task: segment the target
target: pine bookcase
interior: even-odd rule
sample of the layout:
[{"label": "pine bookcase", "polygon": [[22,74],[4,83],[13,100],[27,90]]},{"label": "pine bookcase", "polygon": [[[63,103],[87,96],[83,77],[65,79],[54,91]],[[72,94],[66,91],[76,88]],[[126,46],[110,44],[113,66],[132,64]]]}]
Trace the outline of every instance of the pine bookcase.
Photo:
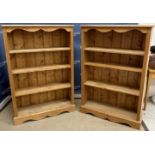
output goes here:
[{"label": "pine bookcase", "polygon": [[85,26],[87,25],[81,27],[82,39],[82,103],[80,109],[81,112],[86,113],[90,113],[98,117],[102,118],[107,119],[114,122],[125,124],[138,129],[140,128],[141,124],[142,117],[141,116],[145,90],[146,78],[148,65],[150,42],[150,38],[152,26],[141,25],[113,26]]},{"label": "pine bookcase", "polygon": [[6,51],[6,55],[8,67],[9,77],[11,89],[14,117],[13,115],[14,123],[17,125],[29,120],[38,120],[48,116],[53,116],[67,111],[70,112],[75,110],[74,101],[74,81],[73,74],[74,76],[73,51],[73,25],[7,25],[3,25],[3,30],[4,42]]}]

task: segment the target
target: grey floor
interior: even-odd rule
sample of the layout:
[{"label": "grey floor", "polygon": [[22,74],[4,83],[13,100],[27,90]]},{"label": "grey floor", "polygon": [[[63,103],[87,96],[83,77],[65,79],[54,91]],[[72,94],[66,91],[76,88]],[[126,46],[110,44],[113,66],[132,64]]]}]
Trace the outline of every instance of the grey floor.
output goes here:
[{"label": "grey floor", "polygon": [[148,102],[147,110],[145,111],[144,112],[143,116],[143,120],[145,123],[148,129],[148,130],[153,131],[155,131],[155,104],[151,102]]},{"label": "grey floor", "polygon": [[149,93],[149,97],[147,105],[147,108],[145,112],[144,110],[143,120],[145,123],[148,129],[148,130],[155,131],[155,104],[153,103],[152,102],[150,99],[152,96],[155,96],[155,80],[153,80],[151,85],[150,88]]},{"label": "grey floor", "polygon": [[[134,129],[128,126],[115,123],[111,122],[110,121],[98,118],[91,115],[80,113],[79,111],[75,111],[75,112],[61,114],[57,116],[51,117],[46,118],[39,121],[30,121],[20,125],[16,126],[13,125],[12,118],[12,108],[10,103],[0,114],[0,130],[6,131],[10,130],[8,131],[44,131],[136,131],[136,129]],[[79,99],[77,100],[76,98],[75,103],[76,101],[76,105],[79,105],[80,101]],[[141,126],[141,130],[144,130],[143,126],[142,128]]]}]

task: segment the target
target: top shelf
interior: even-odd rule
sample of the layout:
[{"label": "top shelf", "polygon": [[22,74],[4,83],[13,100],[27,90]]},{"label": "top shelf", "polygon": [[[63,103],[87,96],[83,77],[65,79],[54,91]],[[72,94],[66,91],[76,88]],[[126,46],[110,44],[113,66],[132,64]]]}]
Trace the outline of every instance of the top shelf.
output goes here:
[{"label": "top shelf", "polygon": [[69,47],[55,47],[51,48],[44,48],[30,49],[24,49],[12,50],[11,49],[9,53],[12,54],[26,53],[30,53],[45,52],[49,52],[64,51],[69,51],[72,49]]},{"label": "top shelf", "polygon": [[102,48],[92,47],[88,47],[83,50],[87,51],[100,52],[111,53],[118,54],[122,54],[135,55],[144,56],[144,51],[140,50],[136,50],[124,49],[120,49],[106,48]]}]

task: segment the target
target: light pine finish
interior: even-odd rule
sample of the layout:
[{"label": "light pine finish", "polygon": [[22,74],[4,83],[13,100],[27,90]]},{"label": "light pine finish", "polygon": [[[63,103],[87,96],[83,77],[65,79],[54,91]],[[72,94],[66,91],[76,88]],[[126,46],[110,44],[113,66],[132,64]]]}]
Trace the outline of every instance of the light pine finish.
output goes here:
[{"label": "light pine finish", "polygon": [[68,64],[63,64],[65,65],[57,65],[45,66],[33,67],[20,69],[16,69],[12,70],[12,74],[16,74],[29,73],[35,72],[46,71],[63,69],[71,68],[72,67]]},{"label": "light pine finish", "polygon": [[69,25],[60,26],[58,25],[9,25],[3,25],[4,44],[5,44],[6,53],[11,91],[13,103],[14,121],[15,124],[20,124],[26,121],[31,120],[38,120],[48,116],[52,116],[57,115],[66,111],[70,112],[75,109],[74,100],[74,77],[74,67],[73,60],[74,56],[73,51],[73,26]]},{"label": "light pine finish", "polygon": [[26,53],[32,53],[45,52],[49,52],[64,51],[69,51],[72,49],[68,47],[63,47],[61,48],[57,47],[55,48],[45,48],[31,49],[25,49],[11,50],[8,52],[11,54]]},{"label": "light pine finish", "polygon": [[56,84],[53,84],[44,86],[36,87],[32,87],[25,89],[27,88],[22,89],[24,88],[15,91],[15,95],[16,97],[21,96],[33,94],[44,92],[46,92],[56,90],[68,88],[72,87],[71,86],[71,84],[69,83],[65,83],[59,84],[60,83]]},{"label": "light pine finish", "polygon": [[32,105],[27,107],[23,107],[19,108],[18,116],[19,114],[19,116],[14,118],[15,125],[21,124],[23,122],[27,120],[39,120],[44,118],[48,116],[53,116],[57,115],[66,111],[71,112],[75,110],[75,109],[74,105],[69,102],[71,101],[53,101],[55,102],[50,102],[42,104]]},{"label": "light pine finish", "polygon": [[149,61],[150,49],[150,44],[151,32],[149,31],[146,35],[145,43],[146,42],[144,49],[145,49],[145,52],[143,64],[143,70],[141,79],[140,88],[140,96],[138,100],[138,104],[137,115],[137,120],[140,121],[141,119],[142,111],[142,107],[145,97],[146,88],[147,78],[148,65]]},{"label": "light pine finish", "polygon": [[104,89],[114,91],[128,94],[132,95],[139,96],[140,93],[139,90],[133,89],[127,87],[119,86],[113,84],[109,84],[101,82],[88,81],[84,84],[87,86],[88,86]]},{"label": "light pine finish", "polygon": [[142,116],[142,108],[144,97],[146,79],[146,75],[148,64],[148,60],[150,44],[150,38],[152,26],[147,26],[143,25],[137,26],[132,25],[124,26],[90,26],[81,26],[82,40],[82,104],[80,110],[81,112],[94,114],[96,116],[116,122],[126,124],[134,128],[140,128],[141,124]]},{"label": "light pine finish", "polygon": [[143,56],[144,55],[144,51],[138,50],[131,50],[125,49],[121,50],[123,49],[119,49],[107,48],[109,49],[103,48],[98,48],[94,47],[96,48],[92,47],[90,48],[89,46],[89,48],[85,48],[85,51],[92,51],[97,52],[112,53],[121,54],[134,55],[138,55]]},{"label": "light pine finish", "polygon": [[139,124],[138,126],[137,121],[135,121],[136,117],[136,113],[132,112],[126,110],[111,106],[107,106],[106,104],[101,104],[97,102],[88,101],[86,104],[81,107],[81,112],[88,113],[93,113],[95,116],[100,117],[105,119],[107,118],[111,121],[118,123],[121,123],[128,124],[134,128],[139,128]]},{"label": "light pine finish", "polygon": [[128,71],[139,72],[141,73],[142,72],[142,68],[132,67],[125,66],[121,66],[116,64],[108,64],[100,63],[86,62],[85,65],[90,66],[98,67],[107,68],[115,69]]}]

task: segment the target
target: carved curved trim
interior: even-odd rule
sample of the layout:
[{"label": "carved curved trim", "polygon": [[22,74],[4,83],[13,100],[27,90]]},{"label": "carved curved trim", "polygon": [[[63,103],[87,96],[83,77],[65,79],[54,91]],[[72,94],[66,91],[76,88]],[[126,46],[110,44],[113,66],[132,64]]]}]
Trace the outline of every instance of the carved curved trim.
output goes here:
[{"label": "carved curved trim", "polygon": [[23,30],[29,32],[36,32],[40,30],[42,30],[46,32],[51,32],[62,29],[68,32],[71,32],[71,28],[57,27],[13,27],[11,28],[7,28],[6,32],[7,31],[9,33],[10,33],[15,30],[20,29],[18,30]]},{"label": "carved curved trim", "polygon": [[105,33],[112,31],[118,32],[119,33],[123,33],[128,32],[134,30],[136,30],[142,33],[147,33],[148,31],[148,29],[146,28],[138,28],[134,27],[136,28],[131,27],[133,28],[128,28],[116,27],[112,28],[114,27],[107,28],[109,27],[103,27],[105,28],[99,27],[94,27],[96,28],[90,27],[92,28],[84,28],[83,31],[86,32],[91,31],[89,30],[94,30]]},{"label": "carved curved trim", "polygon": [[107,114],[99,110],[100,111],[96,110],[92,110],[90,107],[90,109],[86,107],[83,107],[81,106],[80,110],[82,113],[91,114],[97,117],[110,120],[112,122],[124,124],[126,124],[134,128],[139,129],[140,129],[141,123],[142,122],[126,118],[122,118],[118,116],[112,115],[107,113]]},{"label": "carved curved trim", "polygon": [[58,115],[65,112],[73,112],[75,110],[75,106],[73,105],[68,106],[70,107],[65,107],[63,106],[59,108],[57,108],[54,110],[50,110],[39,112],[38,112],[31,114],[19,116],[15,116],[14,119],[14,124],[16,125],[21,124],[25,122],[30,120],[34,120],[35,121],[40,120],[47,117],[54,116]]}]

